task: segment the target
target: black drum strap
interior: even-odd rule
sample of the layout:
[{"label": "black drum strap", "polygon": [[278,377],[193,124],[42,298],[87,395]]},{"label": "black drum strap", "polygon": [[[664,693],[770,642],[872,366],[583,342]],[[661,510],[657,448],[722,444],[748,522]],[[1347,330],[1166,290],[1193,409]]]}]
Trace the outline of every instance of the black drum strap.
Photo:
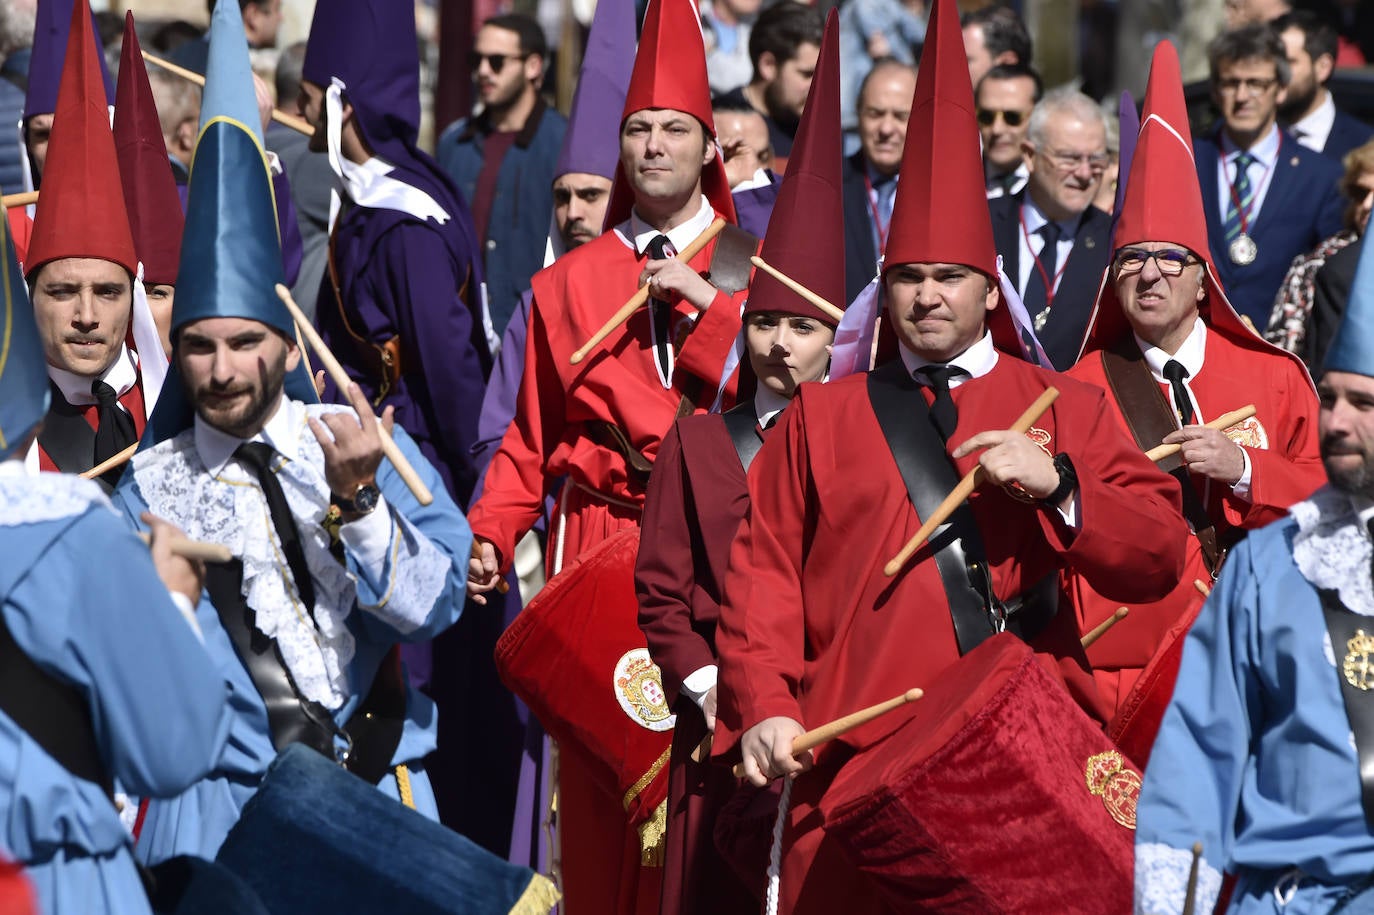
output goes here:
[{"label": "black drum strap", "polygon": [[758,422],[753,401],[749,400],[723,413],[722,418],[740,461],[746,473],[762,445],[762,440],[757,430]]},{"label": "black drum strap", "polygon": [[1361,801],[1367,823],[1374,827],[1374,618],[1360,615],[1348,610],[1337,593],[1330,589],[1318,589],[1336,663],[1336,670],[1347,716],[1355,741],[1361,786]]}]

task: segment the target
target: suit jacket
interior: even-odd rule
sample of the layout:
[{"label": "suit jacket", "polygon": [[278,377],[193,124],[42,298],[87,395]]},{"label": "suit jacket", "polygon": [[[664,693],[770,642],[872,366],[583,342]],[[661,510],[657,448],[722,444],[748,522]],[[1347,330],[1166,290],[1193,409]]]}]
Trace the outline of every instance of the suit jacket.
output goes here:
[{"label": "suit jacket", "polygon": [[1322,154],[1339,162],[1345,154],[1374,138],[1374,128],[1362,121],[1337,109],[1331,131],[1322,150]]},{"label": "suit jacket", "polygon": [[1250,222],[1249,233],[1258,247],[1258,257],[1248,266],[1235,265],[1228,255],[1219,203],[1218,164],[1220,154],[1217,136],[1195,139],[1195,160],[1207,218],[1209,246],[1222,285],[1236,311],[1259,327],[1266,326],[1275,299],[1293,257],[1307,252],[1341,229],[1345,203],[1338,186],[1343,174],[1341,167],[1323,154],[1315,153],[1284,134],[1261,210]]},{"label": "suit jacket", "polygon": [[1327,349],[1336,330],[1342,321],[1363,247],[1362,237],[1331,256],[1317,273],[1314,282],[1313,306],[1309,318],[1302,351],[1298,353],[1307,365],[1314,378],[1319,377]]},{"label": "suit jacket", "polygon": [[[1076,361],[1103,276],[1111,257],[1112,216],[1090,205],[1082,217],[1073,248],[1065,265],[1046,325],[1037,335],[1055,370],[1066,371]],[[996,248],[1004,260],[1004,269],[1014,281],[1019,275],[1020,234],[1021,230],[1020,209],[1025,197],[1024,191],[1015,195],[993,198],[989,202]]]},{"label": "suit jacket", "polygon": [[864,156],[861,150],[844,160],[842,184],[845,242],[845,290],[847,302],[851,302],[874,276],[878,253],[874,240],[871,211],[865,179],[866,166]]}]

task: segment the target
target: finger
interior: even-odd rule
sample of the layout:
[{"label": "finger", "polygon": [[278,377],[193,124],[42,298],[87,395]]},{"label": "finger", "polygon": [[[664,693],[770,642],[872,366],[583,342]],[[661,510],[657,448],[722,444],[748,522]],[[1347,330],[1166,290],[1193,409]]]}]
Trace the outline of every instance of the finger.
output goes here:
[{"label": "finger", "polygon": [[1179,444],[1189,440],[1190,436],[1187,433],[1187,427],[1183,429],[1173,431],[1162,440],[1162,444]]},{"label": "finger", "polygon": [[318,397],[323,397],[326,383],[326,373],[324,369],[316,370],[314,378],[314,385]]},{"label": "finger", "polygon": [[348,400],[358,416],[360,425],[367,431],[369,426],[375,425],[375,414],[369,401],[356,382],[350,382],[347,393]]},{"label": "finger", "polygon": [[991,430],[975,434],[964,442],[952,453],[952,457],[957,459],[967,455],[981,448],[990,448],[1002,443],[1010,433],[1004,430]]},{"label": "finger", "polygon": [[382,417],[381,424],[388,436],[392,435],[395,426],[394,415],[395,410],[394,405],[388,405],[384,410]]},{"label": "finger", "polygon": [[802,772],[808,771],[815,766],[814,751],[808,750],[799,756],[794,758],[799,767],[797,771]]},{"label": "finger", "polygon": [[336,451],[335,438],[331,434],[327,433],[324,426],[314,417],[308,417],[307,422],[317,441],[320,445],[326,461],[330,460],[332,454]]},{"label": "finger", "polygon": [[766,787],[769,780],[762,771],[758,761],[753,754],[745,754],[742,759],[742,763],[745,778],[753,785],[757,787]]}]

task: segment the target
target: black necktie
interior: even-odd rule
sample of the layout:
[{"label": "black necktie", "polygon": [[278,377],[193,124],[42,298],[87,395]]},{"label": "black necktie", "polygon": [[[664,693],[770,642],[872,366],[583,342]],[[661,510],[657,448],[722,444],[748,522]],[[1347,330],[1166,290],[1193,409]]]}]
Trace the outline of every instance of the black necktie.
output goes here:
[{"label": "black necktie", "polygon": [[1058,269],[1058,243],[1062,233],[1057,223],[1049,222],[1036,231],[1044,240],[1038,259],[1038,263],[1033,263],[1024,298],[1024,303],[1027,311],[1033,319],[1046,309],[1053,296],[1049,290]]},{"label": "black necktie", "polygon": [[119,406],[116,390],[100,379],[92,383],[91,392],[97,399],[98,407],[93,466],[109,459],[137,441],[138,437],[132,416]]},{"label": "black necktie", "polygon": [[960,374],[968,374],[962,369],[948,365],[927,365],[919,371],[928,377],[930,386],[934,393],[934,401],[930,409],[930,417],[937,431],[946,443],[957,427],[958,413],[950,392],[950,378]]},{"label": "black necktie", "polygon": [[[673,312],[671,304],[661,299],[651,296],[649,302],[653,322],[654,346],[655,355],[664,379],[671,379],[671,366],[669,350]],[[660,234],[650,240],[647,249],[650,260],[661,260],[676,253],[666,235]]]},{"label": "black necktie", "polygon": [[1183,380],[1190,376],[1188,370],[1176,360],[1170,359],[1165,364],[1163,368],[1163,374],[1169,381],[1171,385],[1176,408],[1182,425],[1186,426],[1192,423],[1194,418],[1194,413],[1191,399]]},{"label": "black necktie", "polygon": [[315,594],[313,583],[306,561],[299,531],[283,490],[271,465],[276,452],[270,445],[260,442],[245,442],[236,449],[234,456],[257,477],[262,488],[273,524],[279,539],[299,597],[314,621]]}]

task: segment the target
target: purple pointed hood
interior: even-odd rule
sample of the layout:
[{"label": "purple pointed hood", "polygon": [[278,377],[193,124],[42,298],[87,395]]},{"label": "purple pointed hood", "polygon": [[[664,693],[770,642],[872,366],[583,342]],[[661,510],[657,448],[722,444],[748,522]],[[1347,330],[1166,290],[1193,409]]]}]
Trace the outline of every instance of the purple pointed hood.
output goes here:
[{"label": "purple pointed hood", "polygon": [[[23,118],[26,123],[33,115],[55,113],[59,86],[67,46],[74,0],[38,0],[34,40],[30,62]],[[108,70],[95,25],[94,15],[91,14],[93,40],[96,46],[101,72],[105,87],[107,103],[112,106],[115,101],[115,86]]]},{"label": "purple pointed hood", "polygon": [[613,179],[619,156],[619,126],[636,53],[635,13],[633,0],[600,0],[594,15],[569,118],[569,125],[554,173],[555,178],[570,173],[585,173]]}]

